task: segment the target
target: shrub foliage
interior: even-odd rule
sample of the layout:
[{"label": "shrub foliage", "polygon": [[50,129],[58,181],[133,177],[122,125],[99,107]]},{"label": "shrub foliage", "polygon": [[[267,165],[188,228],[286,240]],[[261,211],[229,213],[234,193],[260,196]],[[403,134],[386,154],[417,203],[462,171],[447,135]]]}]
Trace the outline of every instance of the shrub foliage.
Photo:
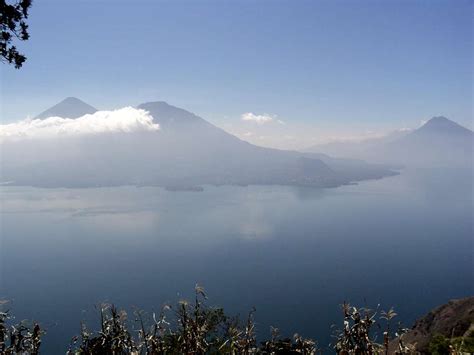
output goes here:
[{"label": "shrub foliage", "polygon": [[[135,311],[132,316],[110,304],[102,304],[99,308],[100,323],[97,331],[92,331],[83,323],[79,335],[73,337],[66,354],[71,355],[144,355],[167,354],[303,354],[307,355],[320,354],[328,351],[342,355],[350,354],[365,355],[388,354],[391,346],[391,353],[402,354],[415,354],[414,347],[403,343],[403,334],[407,331],[399,325],[392,331],[392,321],[397,315],[392,308],[387,312],[354,307],[346,303],[342,304],[343,324],[342,329],[335,329],[335,343],[330,350],[318,348],[316,342],[296,334],[291,338],[282,337],[278,329],[272,327],[270,339],[258,342],[254,320],[255,308],[243,320],[226,315],[222,308],[209,307],[206,303],[207,297],[202,287],[196,285],[194,299],[191,303],[183,299],[173,306],[165,305],[158,314],[147,314],[142,311]],[[0,354],[16,355],[31,354],[40,354],[41,338],[44,333],[37,323],[21,322],[13,326],[9,311],[0,312]],[[459,354],[468,347],[472,347],[473,339],[449,339],[434,336],[430,349],[436,354],[448,353]],[[395,337],[397,346],[393,348]]]}]

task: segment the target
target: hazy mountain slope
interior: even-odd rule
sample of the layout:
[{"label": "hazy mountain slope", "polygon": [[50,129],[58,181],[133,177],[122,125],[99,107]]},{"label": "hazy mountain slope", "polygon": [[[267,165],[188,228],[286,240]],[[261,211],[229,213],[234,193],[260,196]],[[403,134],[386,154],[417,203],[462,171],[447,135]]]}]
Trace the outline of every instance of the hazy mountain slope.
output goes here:
[{"label": "hazy mountain slope", "polygon": [[404,130],[392,132],[385,136],[381,137],[370,138],[354,141],[338,141],[312,146],[304,151],[327,154],[331,156],[351,158],[359,159],[366,158],[371,151],[376,150],[378,146],[391,142],[410,133],[410,131]]},{"label": "hazy mountain slope", "polygon": [[[93,135],[80,137],[58,137],[54,139],[15,142],[3,145],[2,180],[19,184],[49,186],[102,186],[128,184],[172,186],[184,187],[206,184],[271,184],[325,186],[336,186],[363,179],[376,178],[393,174],[390,170],[379,166],[369,165],[363,162],[334,159],[326,156],[265,148],[256,146],[245,142],[189,112],[162,102],[149,102],[137,107],[149,112],[154,122],[160,125],[160,131]],[[58,106],[66,118],[78,113],[78,106],[87,107],[83,105],[72,105],[72,112],[67,111],[66,105],[57,105],[47,112],[59,113]],[[20,155],[23,159],[15,159]]]},{"label": "hazy mountain slope", "polygon": [[369,179],[376,179],[392,175],[398,174],[391,170],[400,167],[393,164],[369,163],[361,159],[332,157],[325,154],[317,153],[306,153],[305,156],[319,159],[330,166],[333,171],[345,177],[351,181],[357,181]]},{"label": "hazy mountain slope", "polygon": [[[140,104],[139,108],[145,109],[151,113],[155,121],[161,125],[162,143],[166,146],[177,146],[172,142],[181,141],[177,148],[184,150],[191,145],[193,150],[188,152],[189,156],[199,154],[203,162],[210,160],[212,164],[218,162],[223,166],[225,165],[233,169],[233,176],[239,176],[243,173],[242,168],[266,171],[267,175],[273,174],[272,179],[276,179],[278,175],[282,179],[289,179],[289,172],[293,170],[305,170],[304,163],[314,167],[314,162],[311,163],[309,159],[322,161],[332,172],[326,171],[325,176],[330,177],[336,181],[356,181],[371,178],[378,178],[392,174],[387,168],[379,165],[369,164],[361,160],[341,159],[334,158],[321,154],[305,154],[298,152],[259,147],[243,141],[193,114],[162,102]],[[287,170],[276,170],[276,166],[284,162]],[[179,131],[181,127],[189,127],[187,129]],[[323,172],[323,165],[321,165],[319,170]],[[268,171],[269,165],[274,167]]]},{"label": "hazy mountain slope", "polygon": [[162,165],[172,168],[177,171],[172,177],[178,181],[187,176],[191,176],[197,180],[207,180],[217,184],[235,183],[240,184],[266,183],[327,184],[339,184],[343,180],[320,160],[306,158],[297,153],[264,148],[255,146],[245,142],[189,112],[162,102],[150,102],[137,107],[146,110],[153,116],[155,122],[160,124],[159,140],[153,142],[154,149],[157,153],[156,157]]},{"label": "hazy mountain slope", "polygon": [[74,97],[68,97],[52,107],[41,113],[34,118],[39,119],[43,119],[49,117],[77,118],[86,114],[90,114],[95,113],[97,109],[82,101]]}]

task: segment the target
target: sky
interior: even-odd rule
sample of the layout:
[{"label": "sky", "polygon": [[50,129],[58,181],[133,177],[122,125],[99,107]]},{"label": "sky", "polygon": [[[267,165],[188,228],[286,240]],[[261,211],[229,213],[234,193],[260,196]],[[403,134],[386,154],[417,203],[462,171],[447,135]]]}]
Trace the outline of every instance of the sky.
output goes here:
[{"label": "sky", "polygon": [[285,0],[248,0],[130,1],[110,0],[66,1],[38,0],[33,3],[29,20],[31,40],[17,45],[29,58],[20,71],[4,64],[0,65],[1,93],[1,124],[34,116],[68,96],[75,96],[103,111],[158,100],[189,110],[244,139],[267,146],[294,148],[334,139],[371,136],[402,128],[415,128],[430,117],[442,115],[473,129],[472,60],[472,28],[473,1],[369,0]]}]

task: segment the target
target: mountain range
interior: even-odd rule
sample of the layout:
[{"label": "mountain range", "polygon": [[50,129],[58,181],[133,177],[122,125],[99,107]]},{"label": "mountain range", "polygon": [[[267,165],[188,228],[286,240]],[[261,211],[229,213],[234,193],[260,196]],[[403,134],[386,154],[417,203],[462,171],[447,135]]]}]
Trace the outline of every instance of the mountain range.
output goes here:
[{"label": "mountain range", "polygon": [[[91,135],[78,138],[64,138],[3,143],[2,181],[14,184],[53,187],[135,185],[158,185],[177,189],[209,184],[219,185],[228,184],[270,184],[332,187],[367,179],[372,179],[397,174],[385,166],[352,159],[338,159],[322,154],[272,149],[256,146],[241,140],[192,113],[161,101],[140,104],[137,108],[148,112],[160,127],[159,131]],[[76,118],[97,112],[95,108],[76,98],[68,98],[38,115],[37,119],[52,117]]]}]

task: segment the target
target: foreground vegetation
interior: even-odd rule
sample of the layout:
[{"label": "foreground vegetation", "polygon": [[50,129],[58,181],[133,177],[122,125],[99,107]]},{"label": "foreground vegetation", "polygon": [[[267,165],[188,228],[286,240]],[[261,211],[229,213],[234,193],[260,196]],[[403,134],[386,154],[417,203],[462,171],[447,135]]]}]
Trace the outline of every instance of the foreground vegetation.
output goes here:
[{"label": "foreground vegetation", "polygon": [[[194,302],[180,301],[174,306],[164,306],[159,314],[148,315],[140,311],[135,312],[130,320],[126,312],[108,304],[104,304],[99,307],[100,321],[100,330],[93,332],[82,323],[80,335],[73,337],[66,353],[70,355],[91,354],[127,354],[131,355],[150,354],[318,354],[328,350],[341,354],[415,354],[415,348],[408,344],[404,344],[403,335],[407,330],[398,326],[393,330],[392,321],[396,314],[393,310],[383,311],[356,308],[346,303],[342,305],[343,317],[343,325],[341,329],[334,329],[335,343],[332,349],[320,349],[314,340],[304,338],[297,334],[290,338],[282,338],[277,328],[271,328],[271,337],[267,340],[257,343],[253,309],[242,322],[238,317],[228,317],[222,308],[208,307],[205,302],[207,298],[202,288],[196,285]],[[41,338],[44,333],[38,324],[29,324],[25,321],[15,325],[10,324],[11,318],[8,311],[0,312],[0,354],[16,355],[21,354],[40,354]],[[459,354],[472,351],[474,337],[450,339],[440,336],[435,336],[429,350],[434,354]]]}]

